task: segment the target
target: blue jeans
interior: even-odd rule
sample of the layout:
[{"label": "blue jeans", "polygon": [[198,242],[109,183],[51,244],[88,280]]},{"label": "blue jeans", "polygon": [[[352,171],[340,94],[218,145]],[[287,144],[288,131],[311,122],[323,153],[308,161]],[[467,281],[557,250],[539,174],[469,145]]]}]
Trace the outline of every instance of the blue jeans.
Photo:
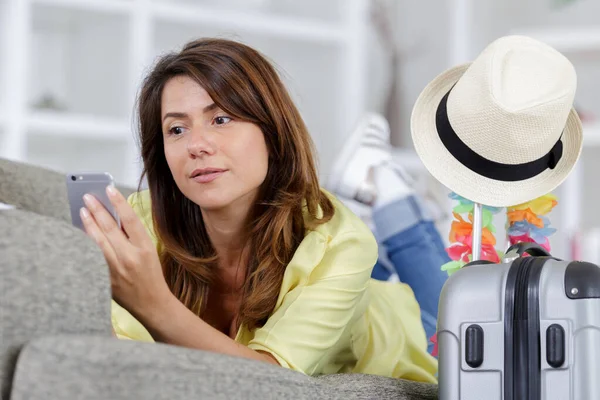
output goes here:
[{"label": "blue jeans", "polygon": [[[395,272],[401,282],[408,284],[412,288],[421,310],[421,318],[428,340],[436,333],[436,325],[440,292],[447,278],[447,273],[440,270],[441,266],[450,260],[447,254],[441,237],[433,222],[429,218],[426,210],[417,197],[411,196],[373,210],[373,219],[378,240],[383,246],[387,260],[380,258],[373,270],[372,277],[381,280],[388,280]],[[433,350],[433,346],[430,342],[429,351]]]}]

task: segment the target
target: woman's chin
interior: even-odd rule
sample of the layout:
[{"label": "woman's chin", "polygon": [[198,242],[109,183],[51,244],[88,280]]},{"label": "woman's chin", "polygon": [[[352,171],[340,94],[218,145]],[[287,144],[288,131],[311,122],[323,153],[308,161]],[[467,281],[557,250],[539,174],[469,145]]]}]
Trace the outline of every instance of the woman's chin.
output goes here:
[{"label": "woman's chin", "polygon": [[227,208],[229,202],[225,202],[227,201],[213,199],[209,200],[203,199],[204,200],[194,201],[203,211],[218,211]]},{"label": "woman's chin", "polygon": [[218,211],[227,208],[232,202],[232,200],[221,195],[210,195],[204,194],[198,196],[192,197],[191,200],[196,204],[204,211]]},{"label": "woman's chin", "polygon": [[233,207],[238,210],[248,208],[255,200],[256,190],[244,194],[228,192],[221,190],[208,190],[201,193],[197,192],[188,197],[204,211],[214,212],[227,210]]}]

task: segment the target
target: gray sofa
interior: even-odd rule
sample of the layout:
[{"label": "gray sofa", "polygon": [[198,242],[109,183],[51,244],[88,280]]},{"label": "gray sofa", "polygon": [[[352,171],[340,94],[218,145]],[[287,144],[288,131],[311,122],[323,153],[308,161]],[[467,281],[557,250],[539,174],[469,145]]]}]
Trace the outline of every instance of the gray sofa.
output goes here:
[{"label": "gray sofa", "polygon": [[134,399],[346,399],[437,399],[437,386],[367,375],[341,374],[315,378],[267,364],[169,345],[122,341],[112,337],[110,322],[110,288],[108,270],[100,251],[82,232],[71,226],[62,174],[33,166],[0,159],[0,202],[14,205],[17,209],[0,211],[0,378],[2,399],[99,399],[129,400]]}]

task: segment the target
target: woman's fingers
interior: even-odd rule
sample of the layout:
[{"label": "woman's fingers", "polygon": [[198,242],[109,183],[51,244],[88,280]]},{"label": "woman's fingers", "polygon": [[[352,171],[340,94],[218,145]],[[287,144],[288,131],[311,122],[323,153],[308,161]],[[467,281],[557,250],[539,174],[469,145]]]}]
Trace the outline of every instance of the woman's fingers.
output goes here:
[{"label": "woman's fingers", "polygon": [[111,235],[120,232],[118,225],[114,218],[108,211],[93,195],[89,194],[85,194],[83,197],[85,205],[92,215],[100,228],[107,235]]},{"label": "woman's fingers", "polygon": [[85,204],[97,226],[104,237],[112,247],[118,258],[121,259],[125,255],[131,254],[133,250],[131,244],[123,231],[119,227],[117,223],[113,217],[101,203],[91,195],[87,194],[83,196]]},{"label": "woman's fingers", "polygon": [[95,220],[93,215],[85,208],[80,209],[80,214],[85,231],[98,245],[103,253],[106,260],[112,271],[119,266],[118,258],[116,254],[115,250],[106,236],[100,228]]},{"label": "woman's fingers", "polygon": [[106,192],[112,204],[115,208],[120,218],[123,231],[126,233],[132,243],[140,248],[149,238],[145,228],[137,215],[125,198],[117,189],[111,186],[107,186]]}]

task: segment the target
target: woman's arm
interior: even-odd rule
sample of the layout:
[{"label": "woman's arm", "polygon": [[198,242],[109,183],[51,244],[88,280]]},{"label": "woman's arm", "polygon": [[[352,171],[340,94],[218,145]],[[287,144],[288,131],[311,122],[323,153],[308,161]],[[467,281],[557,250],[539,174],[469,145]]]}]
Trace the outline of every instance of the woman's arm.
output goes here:
[{"label": "woman's arm", "polygon": [[368,228],[364,226],[364,230],[354,229],[327,237],[314,232],[306,236],[297,251],[302,257],[295,257],[287,267],[295,278],[283,283],[286,292],[277,308],[262,327],[256,330],[248,345],[252,349],[269,353],[285,367],[311,375],[322,373],[324,367],[335,361],[335,351],[339,351],[341,345],[351,347],[351,332],[357,320],[361,318],[369,302],[368,289],[372,269],[377,257],[377,243]]},{"label": "woman's arm", "polygon": [[237,342],[213,327],[194,314],[173,295],[169,292],[170,296],[166,297],[154,310],[138,317],[141,323],[145,326],[156,341],[192,348],[262,361],[279,365],[275,358],[267,353],[253,350],[244,345]]},{"label": "woman's arm", "polygon": [[113,218],[99,202],[92,197],[85,197],[86,209],[82,209],[81,214],[86,232],[96,241],[103,252],[110,269],[112,292],[116,301],[126,309],[144,325],[155,339],[162,342],[262,361],[279,365],[275,358],[264,352],[256,351],[238,343],[212,327],[190,311],[172,294],[165,282],[157,252],[143,225],[131,207],[118,191],[108,188],[107,193],[121,219],[122,229],[120,229]]}]

